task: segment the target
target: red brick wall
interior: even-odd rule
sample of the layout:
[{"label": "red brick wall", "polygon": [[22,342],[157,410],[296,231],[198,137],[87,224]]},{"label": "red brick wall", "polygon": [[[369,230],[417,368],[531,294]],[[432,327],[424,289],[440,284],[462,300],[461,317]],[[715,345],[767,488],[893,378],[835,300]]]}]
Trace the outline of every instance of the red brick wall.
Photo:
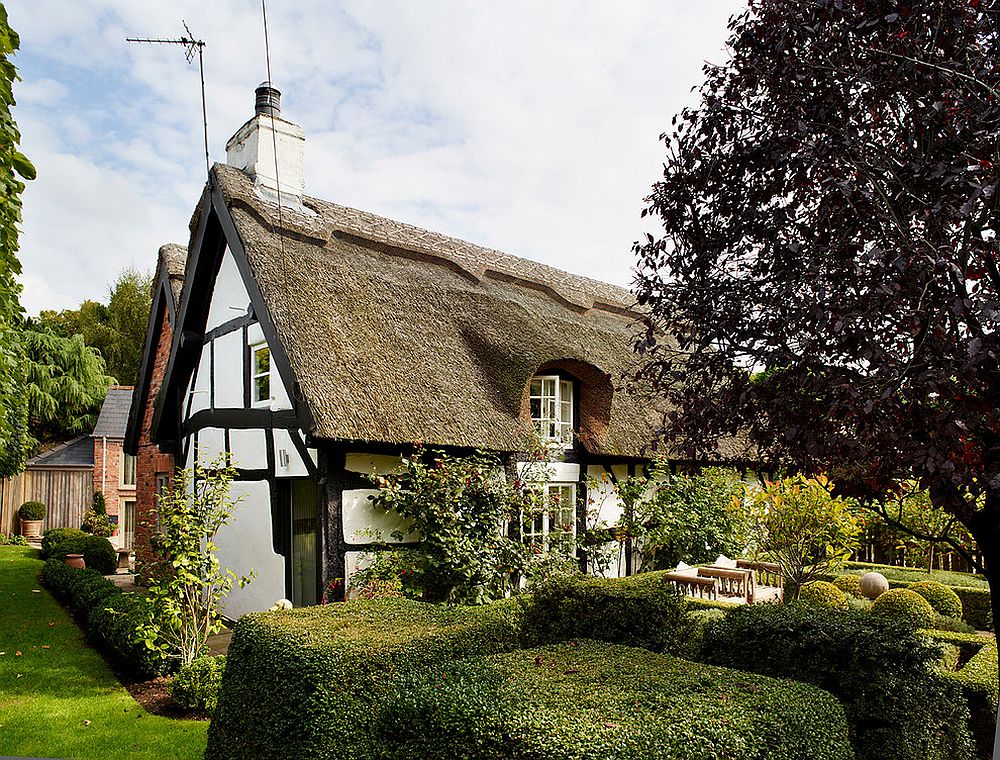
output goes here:
[{"label": "red brick wall", "polygon": [[156,444],[151,442],[149,436],[154,408],[154,402],[164,378],[172,337],[172,328],[168,319],[168,313],[163,313],[161,322],[162,326],[159,334],[155,357],[139,435],[137,463],[136,514],[136,539],[135,543],[136,567],[139,572],[156,561],[150,546],[150,538],[157,533],[157,493],[156,489],[157,475],[165,474],[172,480],[174,465],[173,455],[161,453]]},{"label": "red brick wall", "polygon": [[122,473],[121,468],[123,453],[123,440],[118,438],[103,439],[99,437],[94,437],[94,463],[93,490],[102,492],[105,498],[108,516],[118,515],[118,529],[110,540],[117,545],[121,545],[124,525],[124,500],[135,498],[136,488],[121,486]]}]

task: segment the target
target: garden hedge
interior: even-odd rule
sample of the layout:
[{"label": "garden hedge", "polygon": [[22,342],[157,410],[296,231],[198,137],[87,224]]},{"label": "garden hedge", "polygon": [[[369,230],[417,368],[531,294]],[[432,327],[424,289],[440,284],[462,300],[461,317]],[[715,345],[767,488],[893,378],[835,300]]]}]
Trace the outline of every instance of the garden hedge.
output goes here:
[{"label": "garden hedge", "polygon": [[217,705],[219,689],[226,662],[226,655],[211,656],[207,655],[198,658],[180,668],[170,681],[169,688],[171,696],[177,704],[186,709],[198,709],[213,713]]},{"label": "garden hedge", "polygon": [[472,659],[409,674],[394,685],[376,729],[381,758],[422,758],[432,760],[532,758],[538,760],[633,760],[640,757],[668,760],[712,760],[723,757],[745,760],[846,760],[853,757],[842,706],[831,695],[815,687],[713,667],[639,649],[589,640]]},{"label": "garden hedge", "polygon": [[[963,607],[962,619],[978,630],[993,631],[992,618],[991,595],[988,587],[961,586],[950,583],[944,583],[958,595]],[[919,569],[885,565],[849,562],[844,564],[847,571],[862,573],[872,571],[892,573],[902,571],[911,570],[921,573]],[[895,580],[889,576],[890,586],[894,588],[908,588],[918,581]],[[962,573],[931,574],[933,579],[950,578],[977,577]]]},{"label": "garden hedge", "polygon": [[828,691],[842,701],[852,733],[852,743],[858,760],[959,760],[970,756],[971,744],[968,731],[969,713],[958,685],[933,669],[941,660],[941,648],[907,624],[857,611],[840,611],[799,604],[742,607],[704,626],[701,658],[707,663],[810,683]]},{"label": "garden hedge", "polygon": [[479,608],[438,606],[405,599],[364,600],[243,616],[234,629],[217,705],[209,731],[206,758],[361,758],[373,757],[371,739],[380,704],[393,679],[424,667],[447,663],[467,657],[512,650],[519,644],[518,606],[509,602]]},{"label": "garden hedge", "polygon": [[662,579],[662,572],[651,572],[618,579],[603,579],[584,576],[557,578],[544,583],[524,598],[523,634],[527,645],[541,645],[586,638],[648,649],[655,652],[682,653],[690,639],[694,626],[683,597]]},{"label": "garden hedge", "polygon": [[874,616],[884,617],[906,621],[914,627],[921,628],[932,628],[935,620],[934,610],[928,601],[921,595],[907,588],[894,588],[880,595],[873,601],[870,612]]},{"label": "garden hedge", "polygon": [[985,646],[994,642],[996,640],[974,633],[966,633],[946,631],[935,629],[921,629],[921,633],[933,639],[956,646],[960,652],[960,662],[965,663],[981,650]]},{"label": "garden hedge", "polygon": [[996,643],[991,642],[985,646],[958,671],[947,675],[961,686],[970,711],[970,727],[976,746],[976,757],[986,760],[992,756],[993,747],[995,736],[998,699],[998,653]]},{"label": "garden hedge", "polygon": [[49,558],[55,546],[64,540],[72,538],[85,538],[88,534],[80,529],[74,528],[52,528],[44,532],[41,542],[41,558],[45,560]]},{"label": "garden hedge", "polygon": [[949,618],[961,619],[963,610],[961,600],[953,590],[945,585],[932,580],[915,583],[909,587],[909,590],[916,592],[927,600],[935,612]]},{"label": "garden hedge", "polygon": [[117,551],[110,542],[105,538],[87,534],[83,537],[65,539],[53,547],[49,556],[61,561],[69,554],[82,554],[87,567],[104,575],[110,575],[116,573],[118,562],[118,556]]},{"label": "garden hedge", "polygon": [[799,601],[810,604],[835,609],[847,609],[849,605],[849,597],[842,589],[833,583],[824,581],[813,581],[803,585],[799,592]]},{"label": "garden hedge", "polygon": [[860,576],[851,574],[846,574],[835,577],[832,582],[835,586],[848,595],[855,598],[863,598],[861,590]]},{"label": "garden hedge", "polygon": [[41,581],[56,598],[68,604],[87,629],[88,638],[107,649],[115,658],[123,670],[144,676],[162,675],[167,669],[167,661],[160,654],[149,649],[142,642],[134,643],[133,635],[139,625],[147,620],[147,607],[135,594],[126,594],[95,570],[71,568],[54,556],[46,562],[41,573]]}]

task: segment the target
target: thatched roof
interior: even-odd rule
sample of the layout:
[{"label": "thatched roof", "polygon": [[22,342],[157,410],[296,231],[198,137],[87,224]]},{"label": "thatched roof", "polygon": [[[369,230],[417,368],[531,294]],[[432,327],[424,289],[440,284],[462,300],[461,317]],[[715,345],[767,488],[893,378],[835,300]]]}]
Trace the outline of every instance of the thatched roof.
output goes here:
[{"label": "thatched roof", "polygon": [[153,287],[155,288],[161,273],[167,277],[175,304],[179,302],[180,294],[183,286],[187,256],[187,246],[171,243],[161,245],[158,254],[158,264]]},{"label": "thatched roof", "polygon": [[285,234],[279,238],[277,208],[256,196],[249,178],[233,168],[217,164],[214,171],[268,309],[315,422],[314,438],[398,443],[417,442],[505,450],[522,449],[528,428],[526,393],[530,378],[546,366],[567,369],[581,379],[581,443],[593,454],[641,456],[652,439],[653,409],[620,389],[623,376],[633,367],[634,299],[627,290],[360,211],[307,197],[304,202],[316,215],[282,211]]}]

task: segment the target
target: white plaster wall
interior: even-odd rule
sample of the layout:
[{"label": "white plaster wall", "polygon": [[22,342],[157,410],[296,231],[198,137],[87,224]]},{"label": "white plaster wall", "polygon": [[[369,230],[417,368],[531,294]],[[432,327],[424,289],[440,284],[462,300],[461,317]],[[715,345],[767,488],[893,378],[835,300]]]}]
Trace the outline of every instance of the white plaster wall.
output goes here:
[{"label": "white plaster wall", "polygon": [[203,464],[207,463],[212,461],[225,451],[224,429],[218,428],[213,428],[209,427],[198,430],[198,461]]},{"label": "white plaster wall", "polygon": [[544,463],[536,462],[517,462],[515,467],[519,477],[528,480],[536,480],[548,482],[573,483],[578,482],[580,478],[580,465],[575,463],[555,462]]},{"label": "white plaster wall", "polygon": [[405,522],[393,514],[383,512],[375,508],[367,497],[376,493],[378,489],[356,489],[344,491],[342,495],[344,536],[348,542],[361,543],[376,541],[397,542],[390,534],[396,530],[402,531],[407,541],[416,539],[407,535],[407,526]]},{"label": "white plaster wall", "polygon": [[[292,441],[290,431],[283,429],[274,429],[275,467],[275,475],[279,477],[306,477],[309,473],[306,465]],[[288,466],[282,466],[280,453],[283,449],[288,455]]]},{"label": "white plaster wall", "polygon": [[232,254],[227,247],[223,256],[212,297],[206,326],[206,330],[211,330],[220,325],[246,313],[250,303],[249,295]]},{"label": "white plaster wall", "polygon": [[380,475],[385,475],[400,467],[401,459],[395,456],[353,453],[347,453],[345,469],[352,472],[369,475],[374,472]]},{"label": "white plaster wall", "polygon": [[209,349],[207,345],[202,349],[194,382],[193,387],[189,392],[189,397],[191,402],[190,411],[192,415],[201,410],[210,408],[211,400],[211,358]]},{"label": "white plaster wall", "polygon": [[356,572],[369,566],[374,562],[374,556],[372,553],[353,551],[349,551],[345,553],[345,575],[347,580],[346,584],[349,596],[351,589],[352,577]]},{"label": "white plaster wall", "polygon": [[254,406],[265,407],[276,411],[292,409],[292,405],[277,367],[273,359],[273,347],[265,339],[262,328],[258,322],[248,326],[247,337],[247,345],[252,346],[257,346],[263,343],[267,344],[272,353],[270,390],[271,394],[271,400],[269,404],[260,403]]},{"label": "white plaster wall", "polygon": [[217,536],[218,556],[223,566],[229,567],[239,576],[250,574],[251,570],[256,570],[256,578],[244,589],[234,588],[222,605],[222,611],[228,617],[235,619],[247,612],[267,609],[277,600],[285,597],[285,572],[284,559],[273,551],[269,485],[266,481],[233,483],[230,490],[231,496],[240,500],[230,525],[224,527]]},{"label": "white plaster wall", "polygon": [[231,429],[229,434],[230,440],[230,449],[233,455],[235,466],[244,469],[263,469],[267,468],[266,445],[266,431],[259,429]]},{"label": "white plaster wall", "polygon": [[216,338],[214,342],[214,350],[215,354],[214,367],[215,408],[244,408],[244,348],[242,332],[238,330]]}]

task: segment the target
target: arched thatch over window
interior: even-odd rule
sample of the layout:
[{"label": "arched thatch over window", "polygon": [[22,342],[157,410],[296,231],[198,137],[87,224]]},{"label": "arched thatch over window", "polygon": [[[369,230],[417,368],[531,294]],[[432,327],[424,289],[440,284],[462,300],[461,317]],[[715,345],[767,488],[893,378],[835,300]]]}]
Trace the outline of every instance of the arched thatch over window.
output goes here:
[{"label": "arched thatch over window", "polygon": [[[575,359],[561,359],[544,363],[535,372],[532,378],[556,376],[572,383],[572,423],[574,430],[574,446],[589,450],[599,450],[608,430],[614,389],[610,375],[591,364]],[[533,424],[532,403],[532,384],[530,380],[524,390],[521,407],[521,417],[528,425]]]}]

